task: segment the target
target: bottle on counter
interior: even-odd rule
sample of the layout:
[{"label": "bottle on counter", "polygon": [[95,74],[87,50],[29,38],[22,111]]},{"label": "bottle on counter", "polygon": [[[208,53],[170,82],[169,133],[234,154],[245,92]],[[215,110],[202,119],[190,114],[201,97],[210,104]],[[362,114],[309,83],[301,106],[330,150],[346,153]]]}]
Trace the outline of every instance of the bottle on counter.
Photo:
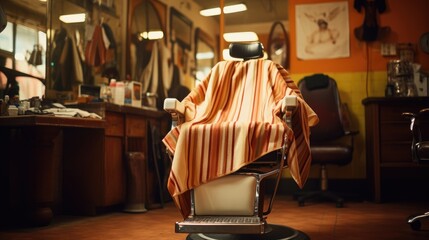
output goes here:
[{"label": "bottle on counter", "polygon": [[109,85],[109,86],[111,93],[111,102],[115,102],[116,86],[116,81],[117,83],[116,79],[111,79]]},{"label": "bottle on counter", "polygon": [[0,99],[1,103],[0,101],[0,115],[3,116],[8,116],[9,114],[8,115],[9,100],[9,96],[7,95],[6,94],[4,99]]}]

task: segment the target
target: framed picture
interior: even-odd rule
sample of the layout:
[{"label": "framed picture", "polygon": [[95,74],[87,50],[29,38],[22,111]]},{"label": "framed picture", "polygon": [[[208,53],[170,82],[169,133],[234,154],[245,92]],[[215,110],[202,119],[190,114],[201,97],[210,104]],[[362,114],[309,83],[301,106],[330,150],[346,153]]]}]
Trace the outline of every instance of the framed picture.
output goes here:
[{"label": "framed picture", "polygon": [[342,1],[338,2],[332,2],[312,4],[306,4],[296,5],[296,13],[297,45],[297,57],[302,60],[313,59],[323,59],[349,57],[350,55],[349,38],[348,5],[348,1]]},{"label": "framed picture", "polygon": [[182,14],[179,11],[172,7],[170,13],[170,38],[172,42],[177,42],[182,48],[190,50],[191,49],[192,39],[192,21]]}]

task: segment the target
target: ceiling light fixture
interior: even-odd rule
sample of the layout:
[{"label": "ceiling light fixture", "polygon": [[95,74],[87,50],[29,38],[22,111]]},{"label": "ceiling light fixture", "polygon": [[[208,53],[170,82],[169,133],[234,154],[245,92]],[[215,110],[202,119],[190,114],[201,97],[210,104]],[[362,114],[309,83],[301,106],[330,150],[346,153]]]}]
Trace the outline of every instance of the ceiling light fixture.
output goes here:
[{"label": "ceiling light fixture", "polygon": [[231,33],[224,33],[223,38],[224,36],[224,40],[228,42],[247,42],[258,41],[259,39],[256,33],[254,32],[233,32]]},{"label": "ceiling light fixture", "polygon": [[78,23],[85,22],[86,14],[84,13],[77,13],[79,14],[75,14],[61,15],[59,18],[62,22],[67,23]]},{"label": "ceiling light fixture", "polygon": [[209,59],[213,59],[214,57],[214,53],[212,52],[201,52],[196,54],[196,59],[200,60]]},{"label": "ceiling light fixture", "polygon": [[[245,11],[247,10],[247,8],[245,4],[241,3],[242,4],[237,4],[233,5],[225,6],[223,10],[225,14],[227,14]],[[200,14],[203,16],[211,16],[220,15],[221,12],[220,7],[215,7],[217,8],[204,9],[200,11]]]},{"label": "ceiling light fixture", "polygon": [[145,31],[140,33],[140,37],[143,39],[155,40],[156,39],[162,39],[164,36],[163,31],[151,31],[147,32]]}]

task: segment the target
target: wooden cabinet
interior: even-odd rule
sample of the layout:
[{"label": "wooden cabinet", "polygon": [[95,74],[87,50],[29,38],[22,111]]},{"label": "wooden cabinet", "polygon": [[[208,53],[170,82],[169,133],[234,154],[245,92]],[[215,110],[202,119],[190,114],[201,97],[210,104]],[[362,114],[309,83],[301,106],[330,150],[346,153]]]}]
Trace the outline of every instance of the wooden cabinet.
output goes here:
[{"label": "wooden cabinet", "polygon": [[0,158],[0,212],[0,226],[16,224],[20,226],[27,224],[34,226],[40,226],[49,224],[54,214],[62,212],[64,207],[71,202],[82,212],[91,212],[95,202],[93,196],[100,196],[103,189],[99,188],[101,182],[87,176],[99,176],[104,171],[99,167],[104,155],[104,133],[105,121],[89,119],[56,117],[43,115],[22,115],[14,117],[0,117],[0,150],[2,154]]},{"label": "wooden cabinet", "polygon": [[[168,124],[169,114],[163,111],[159,111],[128,106],[120,106],[107,103],[79,104],[77,107],[88,111],[96,113],[104,118],[105,122],[105,127],[103,133],[98,137],[80,134],[72,139],[65,139],[65,141],[79,141],[78,138],[90,138],[94,140],[88,149],[65,149],[65,151],[86,151],[91,152],[96,157],[90,161],[73,158],[73,153],[69,153],[65,154],[65,172],[84,172],[79,178],[69,178],[64,180],[69,185],[75,186],[65,189],[64,195],[71,197],[68,199],[64,199],[64,205],[67,212],[89,215],[95,215],[100,209],[124,203],[126,195],[126,179],[125,158],[127,152],[141,152],[145,155],[146,163],[149,158],[148,145],[152,143],[148,141],[148,129],[149,125],[157,126],[163,136],[169,129]],[[158,193],[159,189],[153,189],[154,176],[153,169],[146,167],[147,171],[144,177],[146,181],[146,188],[153,190],[146,192],[147,197],[146,205],[153,205],[156,200],[153,195]],[[80,200],[76,200],[74,196],[79,196]]]},{"label": "wooden cabinet", "polygon": [[[370,98],[364,99],[362,103],[365,107],[366,158],[367,162],[367,173],[370,184],[371,196],[376,202],[380,202],[384,200],[384,191],[383,187],[389,185],[389,183],[395,184],[403,182],[403,185],[392,186],[397,188],[399,195],[401,188],[407,188],[407,179],[429,176],[429,167],[413,163],[411,157],[411,143],[410,122],[402,116],[402,112],[416,112],[425,107],[429,107],[429,97],[396,97],[394,98]],[[417,179],[412,185],[418,188],[420,182]],[[428,126],[424,131],[429,131],[429,124],[425,124]]]}]

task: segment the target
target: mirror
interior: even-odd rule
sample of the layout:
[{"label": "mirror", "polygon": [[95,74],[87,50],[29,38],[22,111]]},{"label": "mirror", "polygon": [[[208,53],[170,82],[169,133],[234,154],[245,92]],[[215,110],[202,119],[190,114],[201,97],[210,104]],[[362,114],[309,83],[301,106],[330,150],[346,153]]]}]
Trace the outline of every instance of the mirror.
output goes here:
[{"label": "mirror", "polygon": [[[106,76],[112,77],[119,77],[120,68],[117,63],[121,62],[122,30],[121,14],[124,5],[122,0],[97,1],[87,0],[51,0],[47,1],[33,0],[2,0],[2,6],[6,13],[10,27],[7,27],[0,37],[0,53],[1,59],[0,63],[5,62],[10,67],[17,71],[29,74],[43,80],[44,85],[34,87],[35,83],[39,84],[43,81],[36,80],[28,81],[28,76],[26,82],[21,82],[21,76],[16,77],[19,87],[19,97],[23,99],[34,96],[45,97],[52,100],[65,101],[72,101],[77,100],[79,85],[100,85],[105,83]],[[1,79],[0,89],[6,85]]]},{"label": "mirror", "polygon": [[164,43],[166,43],[166,5],[156,0],[132,0],[129,5],[128,28],[128,33],[127,40],[128,44],[127,51],[127,74],[132,80],[140,81],[143,71],[148,64],[151,57],[151,54],[155,40],[163,39]]},{"label": "mirror", "polygon": [[196,79],[195,85],[199,84],[207,75],[210,71],[213,66],[214,66],[215,60],[214,40],[206,33],[200,28],[195,29],[195,59],[196,59],[195,63],[196,67],[195,72],[195,81]]},{"label": "mirror", "polygon": [[7,95],[11,98],[28,99],[34,96],[42,97],[45,93],[45,89],[46,63],[46,16],[47,8],[46,4],[39,1],[13,0],[2,0],[1,6],[5,15],[1,19],[7,21],[6,25],[2,24],[3,30],[0,36],[0,99]]},{"label": "mirror", "polygon": [[286,69],[289,68],[289,61],[288,57],[289,55],[288,36],[284,26],[281,22],[277,21],[273,23],[271,28],[268,40],[268,58],[272,60],[272,61],[281,65]]},{"label": "mirror", "polygon": [[120,68],[119,64],[120,60],[121,32],[120,27],[122,24],[120,15],[122,11],[122,1],[115,0],[109,1],[66,0],[50,0],[48,7],[48,47],[47,89],[46,94],[48,98],[57,100],[61,102],[76,101],[79,97],[79,90],[81,85],[100,85],[107,84],[109,79],[116,79],[120,78]]},{"label": "mirror", "polygon": [[51,34],[48,39],[48,45],[50,46],[48,59],[49,63],[48,68],[47,95],[51,98],[66,100],[71,100],[77,97],[73,95],[73,90],[77,91],[77,83],[83,83],[88,84],[89,82],[93,83],[93,79],[84,79],[84,74],[89,76],[89,73],[83,73],[90,69],[84,67],[85,56],[83,52],[85,36],[85,16],[81,19],[77,19],[72,21],[68,20],[60,20],[60,17],[65,15],[85,13],[86,11],[84,4],[80,5],[68,1],[50,0],[49,30]]}]

